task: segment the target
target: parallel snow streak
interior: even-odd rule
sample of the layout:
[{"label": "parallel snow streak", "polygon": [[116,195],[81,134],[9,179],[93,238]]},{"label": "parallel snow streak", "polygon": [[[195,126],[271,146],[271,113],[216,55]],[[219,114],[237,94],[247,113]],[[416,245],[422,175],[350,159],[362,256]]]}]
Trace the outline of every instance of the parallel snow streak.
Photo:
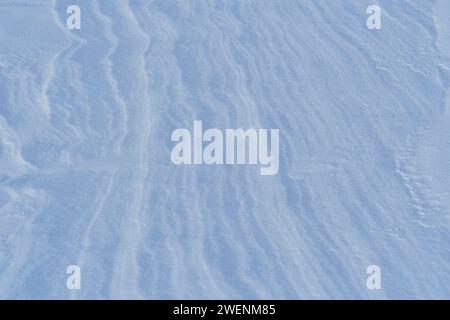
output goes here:
[{"label": "parallel snow streak", "polygon": [[[82,1],[82,30],[69,31],[64,28],[65,8],[73,2],[59,0],[49,3],[40,1],[33,15],[30,8],[0,9],[0,39],[10,46],[0,48],[0,298],[292,298],[450,298],[450,291],[448,170],[448,106],[445,99],[448,89],[449,57],[439,6],[419,1],[397,4],[380,0],[383,11],[382,30],[373,32],[365,28],[367,1],[232,1],[102,0]],[[260,176],[257,168],[250,166],[174,166],[170,161],[170,133],[177,128],[191,128],[194,120],[202,120],[204,126],[219,128],[280,128],[280,172],[275,176]],[[76,263],[82,268],[82,291],[70,291],[65,288],[65,267]],[[383,290],[371,291],[366,288],[366,267],[372,264],[381,265]],[[27,27],[17,21],[29,18]],[[20,32],[31,35],[24,40]]]}]

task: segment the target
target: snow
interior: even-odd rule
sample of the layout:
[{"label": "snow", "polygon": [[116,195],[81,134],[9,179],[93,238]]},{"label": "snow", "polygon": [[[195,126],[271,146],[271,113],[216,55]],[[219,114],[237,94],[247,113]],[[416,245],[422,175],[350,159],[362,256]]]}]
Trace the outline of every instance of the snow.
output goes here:
[{"label": "snow", "polygon": [[[144,0],[31,0],[26,2],[0,1],[0,298],[7,299],[347,299],[449,299],[450,295],[450,31],[450,1],[336,0],[332,1]],[[259,128],[280,130],[280,167],[277,175],[263,177],[256,166],[174,165],[170,159],[172,130],[191,127],[197,119],[209,128]],[[367,7],[376,3],[382,8],[382,30],[366,29]],[[80,31],[66,29],[66,7],[79,4],[82,22]],[[79,264],[82,276],[80,291],[66,288],[66,267]],[[371,265],[381,266],[381,290],[368,290],[366,268]]]}]

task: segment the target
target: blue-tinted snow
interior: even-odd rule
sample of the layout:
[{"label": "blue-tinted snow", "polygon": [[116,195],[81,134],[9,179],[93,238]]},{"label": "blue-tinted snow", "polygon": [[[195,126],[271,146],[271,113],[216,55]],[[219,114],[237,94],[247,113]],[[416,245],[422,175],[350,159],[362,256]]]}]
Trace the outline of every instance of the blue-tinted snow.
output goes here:
[{"label": "blue-tinted snow", "polygon": [[[376,1],[382,8],[382,30],[367,30],[365,9],[375,1],[367,0],[302,1],[298,0],[218,1],[182,0],[60,0],[0,1],[0,298],[237,298],[351,298],[355,299],[450,298],[450,9],[448,1]],[[192,128],[193,120],[202,120],[205,126],[217,128],[280,128],[280,172],[274,176],[261,176],[255,166],[176,166],[170,162],[171,132],[177,128]],[[77,3],[82,9],[82,29],[70,31],[65,28],[66,7]],[[82,269],[82,289],[71,291],[66,288],[66,266],[77,263]],[[381,266],[382,290],[368,290],[366,268],[373,264]]]}]

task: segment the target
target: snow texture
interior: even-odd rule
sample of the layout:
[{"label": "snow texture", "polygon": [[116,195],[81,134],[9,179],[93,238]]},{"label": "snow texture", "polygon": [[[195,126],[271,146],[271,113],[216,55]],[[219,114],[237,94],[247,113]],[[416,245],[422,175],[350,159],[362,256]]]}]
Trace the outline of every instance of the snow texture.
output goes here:
[{"label": "snow texture", "polygon": [[[419,299],[450,299],[450,1],[327,0],[0,0],[0,299]],[[280,128],[280,169],[276,176],[261,176],[256,166],[174,165],[170,159],[172,130],[192,127],[194,119],[211,128]],[[382,9],[381,30],[368,30],[366,7],[377,3]],[[67,265],[81,266],[81,290],[69,290],[66,286]],[[67,7],[74,4],[81,7],[81,30],[66,29]],[[381,267],[381,290],[368,290],[366,268],[373,264]]]}]

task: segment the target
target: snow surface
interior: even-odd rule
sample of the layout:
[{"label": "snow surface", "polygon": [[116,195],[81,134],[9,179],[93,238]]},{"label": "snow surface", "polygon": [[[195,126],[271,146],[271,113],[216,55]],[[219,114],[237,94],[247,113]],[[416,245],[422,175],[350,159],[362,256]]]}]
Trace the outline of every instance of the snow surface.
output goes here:
[{"label": "snow surface", "polygon": [[[148,299],[355,299],[450,298],[450,1],[326,0],[88,0],[0,0],[0,299],[44,298],[57,299],[143,298]],[[170,160],[170,133],[177,128],[192,128],[193,120],[202,120],[205,126],[217,128],[280,128],[280,172],[274,176],[261,176],[256,166],[175,166]],[[66,30],[66,7],[77,3],[82,9],[82,30]],[[382,30],[370,30],[366,28],[367,6],[376,3],[382,7]],[[82,271],[81,290],[66,289],[66,266],[78,264]],[[367,266],[380,265],[382,290],[369,290],[366,286]]]}]

